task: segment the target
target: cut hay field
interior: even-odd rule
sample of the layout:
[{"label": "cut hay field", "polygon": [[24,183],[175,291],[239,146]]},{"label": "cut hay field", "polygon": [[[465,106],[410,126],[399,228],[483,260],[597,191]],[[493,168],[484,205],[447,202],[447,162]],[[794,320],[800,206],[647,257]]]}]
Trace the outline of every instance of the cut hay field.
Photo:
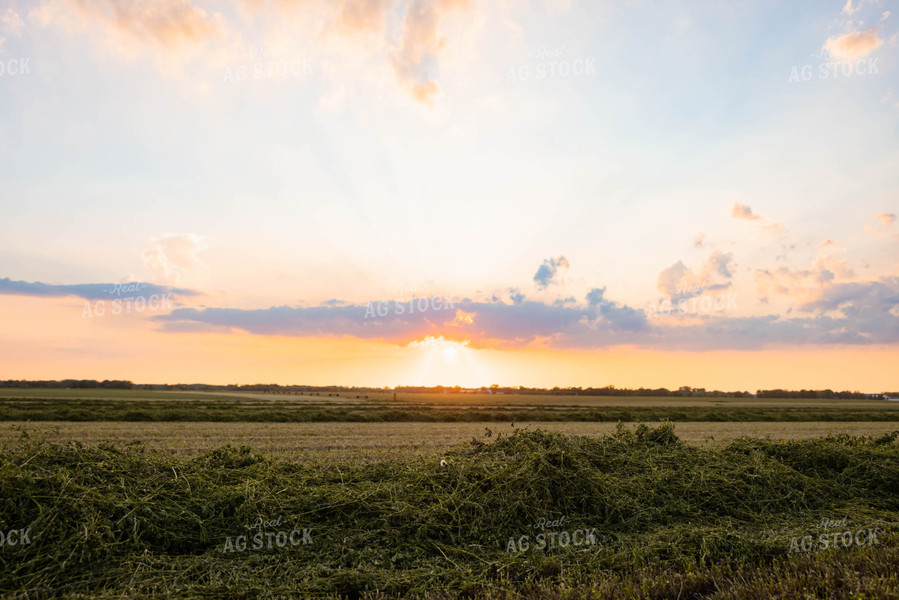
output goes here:
[{"label": "cut hay field", "polygon": [[371,598],[481,599],[766,598],[896,598],[899,592],[899,446],[896,434],[862,438],[846,436],[789,441],[742,438],[726,445],[691,446],[678,439],[671,425],[622,427],[598,438],[526,430],[488,438],[486,443],[447,451],[442,463],[425,456],[400,456],[377,462],[281,461],[231,444],[195,457],[171,456],[141,445],[56,444],[24,436],[0,461],[0,518],[9,541],[0,554],[0,598]]},{"label": "cut hay field", "polygon": [[880,400],[820,400],[561,396],[533,395],[529,396],[476,394],[398,394],[394,401],[392,394],[320,394],[316,395],[195,393],[191,392],[153,392],[121,390],[24,390],[4,389],[0,395],[0,421],[263,422],[307,423],[322,422],[597,422],[655,422],[665,420],[681,422],[730,422],[899,421],[899,403]]},{"label": "cut hay field", "polygon": [[706,407],[710,406],[767,407],[785,406],[792,407],[855,408],[899,410],[899,403],[876,399],[854,400],[832,399],[691,397],[630,396],[592,396],[561,394],[523,394],[392,392],[387,391],[369,392],[328,392],[294,393],[172,391],[101,389],[16,388],[0,388],[0,399],[21,398],[101,399],[116,400],[163,400],[178,401],[217,400],[232,401],[242,399],[266,403],[276,402],[325,403],[333,402],[350,403],[376,403],[390,405],[395,401],[400,405],[419,405],[448,407],[465,406],[583,406],[587,407],[654,406]]},{"label": "cut hay field", "polygon": [[[370,398],[102,390],[4,390],[0,397],[0,600],[44,598],[303,599],[536,600],[710,598],[899,598],[899,405],[875,401],[833,401],[548,397],[448,397],[415,394]],[[630,422],[652,416],[673,421],[649,425]]]},{"label": "cut hay field", "polygon": [[[273,458],[295,461],[377,461],[404,456],[437,456],[459,446],[471,445],[472,440],[484,441],[487,431],[508,434],[517,429],[550,431],[570,435],[604,435],[616,431],[616,424],[601,422],[572,422],[498,423],[492,422],[470,423],[445,422],[427,423],[305,423],[101,422],[0,422],[0,450],[13,450],[20,442],[23,428],[33,435],[55,443],[75,441],[91,444],[109,443],[118,445],[141,442],[164,453],[181,457],[194,457],[213,450],[227,443],[246,445]],[[674,430],[681,440],[692,445],[724,444],[744,436],[785,440],[805,439],[828,435],[881,435],[899,429],[899,423],[876,421],[872,422],[810,422],[788,423],[754,422],[687,422],[674,424]]]}]

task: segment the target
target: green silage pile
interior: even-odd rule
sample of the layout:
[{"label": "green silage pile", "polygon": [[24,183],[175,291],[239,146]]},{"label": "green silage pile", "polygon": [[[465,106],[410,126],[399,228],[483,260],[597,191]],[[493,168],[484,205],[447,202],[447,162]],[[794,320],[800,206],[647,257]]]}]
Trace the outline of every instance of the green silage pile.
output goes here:
[{"label": "green silage pile", "polygon": [[[327,595],[355,598],[377,591],[389,596],[474,597],[575,597],[590,585],[592,597],[666,597],[674,585],[691,597],[710,597],[731,585],[755,586],[759,590],[788,590],[820,571],[844,594],[868,585],[899,595],[896,569],[883,571],[897,557],[896,526],[899,515],[899,446],[896,433],[875,439],[844,436],[792,442],[741,439],[726,447],[698,448],[680,443],[670,426],[640,427],[597,438],[523,431],[446,454],[443,461],[419,458],[368,464],[297,464],[272,460],[245,447],[226,446],[194,460],[180,461],[140,445],[122,447],[49,444],[24,437],[20,448],[0,459],[0,530],[29,529],[29,543],[0,547],[0,597],[56,597],[299,598]],[[880,532],[872,543],[815,552],[790,553],[792,539],[827,532],[817,525],[824,519],[843,519],[849,529],[873,528]],[[537,548],[540,534],[553,535],[554,547]],[[252,547],[256,533],[268,546]]]}]

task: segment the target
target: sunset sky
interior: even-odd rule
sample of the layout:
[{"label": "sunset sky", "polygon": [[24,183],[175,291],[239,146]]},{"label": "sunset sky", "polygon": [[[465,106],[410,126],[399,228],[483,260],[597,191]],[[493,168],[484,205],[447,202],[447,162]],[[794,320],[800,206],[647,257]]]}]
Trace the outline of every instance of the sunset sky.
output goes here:
[{"label": "sunset sky", "polygon": [[690,386],[731,390],[826,388],[878,392],[899,390],[899,6],[891,1],[622,2],[478,0],[15,0],[0,2],[0,379],[125,379],[145,383],[181,382],[369,385]]}]

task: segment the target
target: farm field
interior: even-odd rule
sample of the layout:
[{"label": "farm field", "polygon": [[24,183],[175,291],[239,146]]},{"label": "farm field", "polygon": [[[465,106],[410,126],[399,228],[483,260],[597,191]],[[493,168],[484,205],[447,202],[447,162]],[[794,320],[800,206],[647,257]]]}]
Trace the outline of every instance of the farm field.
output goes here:
[{"label": "farm field", "polygon": [[[520,429],[482,444],[448,449],[440,462],[428,456],[401,453],[379,461],[332,460],[288,461],[260,454],[246,446],[225,445],[197,456],[170,454],[122,442],[111,445],[61,445],[32,436],[3,451],[0,466],[0,516],[9,538],[29,542],[5,547],[0,569],[1,598],[371,598],[479,599],[762,598],[893,598],[899,593],[899,477],[897,434],[784,441],[743,438],[728,444],[692,445],[683,443],[670,425],[618,427],[602,435],[584,437]],[[364,424],[363,429],[397,424]]]},{"label": "farm field", "polygon": [[219,394],[101,390],[4,390],[0,397],[0,498],[0,517],[7,539],[27,539],[28,543],[0,548],[0,598],[316,598],[384,600],[394,598],[495,600],[566,599],[783,597],[896,597],[899,593],[899,443],[899,405],[882,401],[840,401],[552,396],[504,397],[424,394],[342,395]]},{"label": "farm field", "polygon": [[243,399],[265,403],[276,402],[334,402],[391,404],[395,395],[399,405],[454,406],[488,406],[497,405],[520,406],[583,406],[587,407],[656,406],[706,407],[719,405],[745,407],[765,407],[784,406],[789,407],[868,408],[882,408],[886,410],[899,410],[899,402],[891,402],[880,399],[850,400],[836,399],[784,398],[674,397],[648,396],[600,396],[540,394],[438,393],[420,392],[332,392],[292,393],[128,390],[115,389],[0,388],[0,398],[35,398],[196,401],[221,400],[232,401]]},{"label": "farm field", "polygon": [[0,397],[0,421],[121,421],[144,422],[163,421],[198,422],[439,422],[649,422],[668,420],[680,422],[731,421],[805,422],[822,421],[899,421],[899,403],[882,400],[822,400],[559,396],[536,395],[518,397],[483,394],[402,394],[395,399],[388,394],[318,395],[244,394],[227,395],[186,392],[157,392],[106,390],[43,390],[7,390]]},{"label": "farm field", "polygon": [[[213,450],[227,443],[250,446],[255,451],[283,460],[300,461],[310,460],[330,462],[344,460],[371,462],[404,456],[436,456],[460,446],[470,445],[473,440],[486,441],[487,429],[496,434],[509,434],[517,430],[541,430],[569,435],[601,436],[614,432],[617,424],[601,422],[538,422],[519,424],[487,422],[475,423],[245,423],[159,422],[145,423],[123,422],[0,422],[0,450],[13,450],[20,442],[23,428],[34,436],[56,443],[76,441],[91,445],[105,443],[120,445],[138,441],[164,453],[182,457],[193,457]],[[899,429],[899,423],[876,421],[872,422],[810,422],[788,423],[754,422],[687,422],[674,424],[674,431],[684,443],[695,445],[725,444],[743,436],[784,440],[796,440],[829,435],[881,435]]]}]

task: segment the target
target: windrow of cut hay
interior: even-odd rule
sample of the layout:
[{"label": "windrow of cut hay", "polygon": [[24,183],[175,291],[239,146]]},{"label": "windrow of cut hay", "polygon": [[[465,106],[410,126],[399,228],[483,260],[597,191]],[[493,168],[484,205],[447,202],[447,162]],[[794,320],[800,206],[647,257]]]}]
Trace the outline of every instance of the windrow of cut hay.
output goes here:
[{"label": "windrow of cut hay", "polygon": [[[438,597],[677,597],[712,597],[738,589],[749,590],[746,597],[797,597],[797,587],[824,576],[831,597],[852,597],[855,592],[876,589],[882,598],[898,595],[896,526],[899,507],[899,432],[873,439],[843,436],[785,443],[744,438],[725,447],[701,448],[683,445],[669,424],[656,428],[642,426],[595,438],[522,431],[448,453],[442,462],[416,457],[365,465],[279,462],[244,447],[226,446],[192,460],[181,461],[138,444],[121,447],[52,444],[24,437],[18,450],[3,455],[0,470],[0,522],[3,530],[27,530],[28,542],[0,547],[0,589],[8,598],[66,597],[301,598],[316,595]],[[853,531],[853,543],[818,544],[821,535],[840,534]]]},{"label": "windrow of cut hay", "polygon": [[314,400],[269,400],[258,402],[246,400],[189,400],[8,397],[0,399],[0,421],[145,422],[277,422],[281,423],[350,422],[549,422],[657,422],[665,420],[678,422],[899,422],[899,406],[886,402],[874,407],[854,406],[851,401],[839,405],[785,406],[683,406],[674,403],[668,406],[641,406],[638,399],[620,398],[621,406],[585,406],[555,405],[525,406],[494,401],[488,406],[468,406],[456,404],[394,403],[387,405],[382,401]]}]

